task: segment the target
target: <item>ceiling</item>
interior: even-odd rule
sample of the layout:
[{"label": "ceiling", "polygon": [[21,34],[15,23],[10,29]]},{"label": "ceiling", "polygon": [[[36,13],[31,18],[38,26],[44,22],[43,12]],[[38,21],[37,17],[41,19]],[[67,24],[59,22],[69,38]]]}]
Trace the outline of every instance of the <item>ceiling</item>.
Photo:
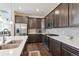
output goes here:
[{"label": "ceiling", "polygon": [[30,17],[38,17],[43,18],[44,17],[49,13],[57,6],[60,4],[58,3],[12,3],[12,7],[16,12],[23,13]]}]

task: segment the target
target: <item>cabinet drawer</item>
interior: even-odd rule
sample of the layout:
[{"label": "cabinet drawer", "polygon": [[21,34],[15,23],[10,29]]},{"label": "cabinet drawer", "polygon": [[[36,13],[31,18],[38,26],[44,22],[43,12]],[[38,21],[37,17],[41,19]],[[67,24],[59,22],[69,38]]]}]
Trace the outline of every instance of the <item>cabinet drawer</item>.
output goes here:
[{"label": "cabinet drawer", "polygon": [[64,49],[68,51],[74,55],[75,55],[79,56],[79,49],[76,48],[66,44],[62,43],[62,49]]}]

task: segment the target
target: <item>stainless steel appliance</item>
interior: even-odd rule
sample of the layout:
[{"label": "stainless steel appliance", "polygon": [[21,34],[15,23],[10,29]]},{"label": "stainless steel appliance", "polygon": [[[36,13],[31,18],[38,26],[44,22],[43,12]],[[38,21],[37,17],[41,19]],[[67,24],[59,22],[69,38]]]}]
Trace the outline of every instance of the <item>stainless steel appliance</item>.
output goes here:
[{"label": "stainless steel appliance", "polygon": [[27,24],[20,23],[16,23],[15,26],[15,36],[23,36],[27,35]]}]

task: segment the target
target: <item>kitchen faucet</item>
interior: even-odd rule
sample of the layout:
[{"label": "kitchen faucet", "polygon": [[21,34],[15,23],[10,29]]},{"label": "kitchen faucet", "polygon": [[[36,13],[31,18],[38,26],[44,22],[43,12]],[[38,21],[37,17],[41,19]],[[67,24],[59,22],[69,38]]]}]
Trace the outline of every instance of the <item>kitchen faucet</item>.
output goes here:
[{"label": "kitchen faucet", "polygon": [[[5,41],[5,37],[8,33],[9,35],[9,33],[8,29],[4,29],[3,32],[3,43],[5,43],[6,39]],[[6,34],[6,32],[7,32],[7,33]]]}]

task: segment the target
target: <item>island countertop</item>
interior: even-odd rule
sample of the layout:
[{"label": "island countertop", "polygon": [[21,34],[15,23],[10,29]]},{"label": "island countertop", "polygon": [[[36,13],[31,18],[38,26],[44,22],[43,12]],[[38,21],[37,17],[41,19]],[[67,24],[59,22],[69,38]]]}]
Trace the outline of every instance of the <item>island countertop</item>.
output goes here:
[{"label": "island countertop", "polygon": [[[0,56],[20,56],[24,46],[27,40],[28,36],[9,36],[11,37],[7,37],[7,39],[6,43],[12,40],[22,40],[22,41],[18,47],[16,48],[8,49],[0,50]],[[1,42],[0,44],[1,46]]]}]

